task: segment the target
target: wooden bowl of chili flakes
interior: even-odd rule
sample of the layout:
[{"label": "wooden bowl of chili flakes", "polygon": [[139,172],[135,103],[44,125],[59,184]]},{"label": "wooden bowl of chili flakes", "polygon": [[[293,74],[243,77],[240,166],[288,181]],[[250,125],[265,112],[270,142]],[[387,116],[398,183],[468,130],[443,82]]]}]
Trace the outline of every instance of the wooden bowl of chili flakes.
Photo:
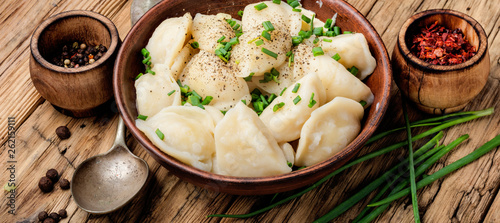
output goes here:
[{"label": "wooden bowl of chili flakes", "polygon": [[394,79],[402,93],[412,101],[422,111],[432,114],[442,114],[455,112],[463,109],[484,87],[489,75],[490,63],[488,51],[488,45],[486,33],[479,23],[471,17],[463,13],[451,10],[436,9],[420,12],[409,18],[404,24],[400,30],[392,58],[392,64]]}]

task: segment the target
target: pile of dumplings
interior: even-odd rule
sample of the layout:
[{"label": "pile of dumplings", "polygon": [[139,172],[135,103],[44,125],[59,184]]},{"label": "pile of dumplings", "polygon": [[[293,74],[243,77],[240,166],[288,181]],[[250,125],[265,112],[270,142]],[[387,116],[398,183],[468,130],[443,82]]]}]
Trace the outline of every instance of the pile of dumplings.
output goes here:
[{"label": "pile of dumplings", "polygon": [[[314,44],[315,35],[296,46],[292,46],[292,36],[296,36],[302,30],[310,30],[310,25],[301,20],[302,14],[312,18],[313,12],[299,7],[303,11],[299,12],[284,2],[277,4],[266,0],[267,9],[257,10],[252,3],[244,8],[241,22],[227,14],[208,15],[196,14],[194,18],[187,12],[184,16],[166,19],[155,30],[145,48],[150,52],[153,74],[147,73],[135,81],[138,113],[147,119],[136,119],[136,126],[162,151],[184,163],[205,171],[223,175],[242,177],[259,177],[277,175],[291,172],[293,167],[311,166],[327,159],[345,148],[360,132],[364,109],[372,104],[374,97],[370,89],[361,81],[372,73],[376,66],[375,58],[371,55],[365,37],[359,33],[343,34],[333,37],[320,36],[318,42]],[[235,32],[226,19],[234,19],[242,28],[243,33],[239,38],[239,43],[232,47],[231,57],[226,63],[214,53],[218,45],[217,40],[223,36],[228,40],[235,37]],[[177,81],[189,87],[203,97],[212,96],[213,100],[202,108],[182,103],[181,90]],[[259,116],[252,108],[252,97],[250,92],[257,88],[266,95],[279,94]],[[270,32],[272,39],[258,46],[252,41],[262,35],[264,21],[270,21],[276,29]],[[262,84],[264,74],[274,68],[279,71],[278,82],[271,81]],[[320,46],[325,55],[314,56],[311,49]],[[262,46],[278,54],[276,58],[262,52]],[[360,70],[356,77],[345,68],[356,67]],[[289,63],[286,53],[293,51],[294,61]],[[314,18],[314,27],[323,27],[324,23]],[[283,107],[273,111],[274,106],[283,102]],[[156,134],[157,129],[164,134],[163,140]],[[337,61],[331,57],[340,54],[341,59]],[[194,42],[199,44],[198,48],[191,47]],[[298,95],[303,100],[294,103]],[[244,80],[252,73],[251,80]],[[299,84],[299,89],[293,89]],[[311,105],[313,99],[316,103]]]}]

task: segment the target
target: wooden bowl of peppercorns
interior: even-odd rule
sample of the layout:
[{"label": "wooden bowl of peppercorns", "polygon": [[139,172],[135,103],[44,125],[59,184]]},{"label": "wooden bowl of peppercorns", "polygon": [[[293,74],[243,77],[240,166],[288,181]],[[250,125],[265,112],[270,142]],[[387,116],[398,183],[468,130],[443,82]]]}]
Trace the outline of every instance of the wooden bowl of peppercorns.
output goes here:
[{"label": "wooden bowl of peppercorns", "polygon": [[32,35],[30,46],[31,50],[30,69],[31,79],[38,92],[58,110],[67,115],[75,117],[83,117],[95,115],[102,110],[106,102],[113,98],[112,83],[113,67],[117,50],[121,44],[118,32],[113,23],[106,17],[95,12],[78,10],[60,13],[42,22]]},{"label": "wooden bowl of peppercorns", "polygon": [[432,114],[443,114],[455,112],[463,109],[473,98],[477,96],[484,87],[488,79],[490,66],[487,37],[485,31],[478,22],[471,17],[463,13],[451,10],[437,9],[417,13],[406,21],[400,30],[392,58],[392,64],[394,79],[402,93],[407,97],[422,111]]}]

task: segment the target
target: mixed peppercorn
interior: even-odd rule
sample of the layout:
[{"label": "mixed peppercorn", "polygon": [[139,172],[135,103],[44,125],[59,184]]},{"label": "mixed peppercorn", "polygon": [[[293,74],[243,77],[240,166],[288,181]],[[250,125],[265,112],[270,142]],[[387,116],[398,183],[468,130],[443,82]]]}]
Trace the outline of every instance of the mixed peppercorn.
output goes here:
[{"label": "mixed peppercorn", "polygon": [[87,65],[93,63],[99,59],[107,52],[107,48],[101,44],[94,46],[83,43],[73,42],[75,43],[65,45],[62,47],[62,51],[60,55],[56,56],[53,60],[54,63],[59,66],[69,68],[76,68]]}]

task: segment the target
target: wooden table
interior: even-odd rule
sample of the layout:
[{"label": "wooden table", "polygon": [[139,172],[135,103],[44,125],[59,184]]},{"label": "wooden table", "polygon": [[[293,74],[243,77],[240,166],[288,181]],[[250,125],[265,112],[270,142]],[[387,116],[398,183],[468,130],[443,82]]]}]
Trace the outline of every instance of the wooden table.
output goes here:
[{"label": "wooden table", "polygon": [[[180,180],[152,159],[131,136],[127,134],[127,143],[134,153],[147,160],[150,166],[151,176],[145,189],[128,205],[114,213],[100,216],[88,214],[77,207],[69,190],[61,190],[57,185],[52,193],[43,194],[38,187],[38,181],[50,167],[59,170],[64,178],[70,179],[77,165],[87,158],[104,152],[111,146],[115,135],[118,114],[116,109],[96,117],[76,119],[59,113],[37,93],[30,79],[28,66],[30,36],[39,23],[50,16],[63,11],[78,9],[95,11],[109,17],[116,25],[123,40],[131,26],[130,13],[131,0],[98,0],[80,1],[62,0],[32,1],[3,0],[0,4],[0,84],[1,101],[0,106],[0,174],[0,184],[4,185],[12,178],[16,181],[15,215],[10,214],[9,193],[5,193],[0,200],[0,222],[30,221],[35,219],[38,212],[44,210],[50,212],[66,209],[69,216],[61,222],[239,222],[310,222],[325,214],[405,155],[405,148],[353,167],[299,198],[275,208],[268,212],[246,220],[238,220],[204,217],[209,214],[220,213],[246,213],[268,204],[274,196],[235,196],[205,190]],[[419,208],[424,222],[500,222],[500,150],[496,149],[467,166],[419,191]],[[367,17],[382,37],[391,56],[396,40],[396,35],[404,21],[413,14],[423,10],[437,8],[454,9],[470,15],[480,22],[488,35],[491,63],[491,72],[487,85],[478,97],[464,110],[480,110],[491,106],[500,111],[500,3],[496,0],[478,0],[474,1],[458,0],[418,0],[414,1],[396,0],[347,0]],[[463,134],[469,133],[471,138],[440,161],[429,172],[434,171],[464,156],[500,133],[500,116],[498,111],[494,115],[457,126],[445,131],[444,143],[448,143]],[[411,201],[406,197],[395,202],[378,218],[377,222],[412,222]],[[398,89],[393,85],[391,104],[380,130],[402,125],[401,102]],[[362,155],[405,138],[405,133],[398,133],[363,149]],[[364,200],[335,220],[342,223],[352,220],[368,201]],[[9,157],[8,126],[15,126],[15,157]],[[68,140],[60,140],[55,133],[55,129],[64,124],[73,132]],[[410,119],[415,120],[426,116],[410,108]],[[414,134],[425,130],[419,128]],[[291,193],[282,193],[279,198]],[[14,164],[13,176],[10,168]]]}]

